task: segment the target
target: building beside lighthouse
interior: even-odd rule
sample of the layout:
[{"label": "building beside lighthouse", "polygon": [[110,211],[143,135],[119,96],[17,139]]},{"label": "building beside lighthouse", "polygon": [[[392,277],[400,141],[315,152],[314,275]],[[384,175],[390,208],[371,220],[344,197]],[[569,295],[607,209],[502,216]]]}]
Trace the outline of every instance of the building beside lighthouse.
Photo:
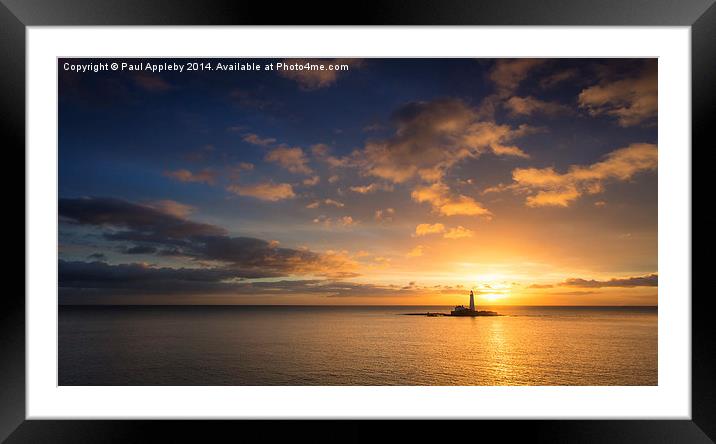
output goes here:
[{"label": "building beside lighthouse", "polygon": [[454,310],[450,312],[452,316],[476,316],[478,313],[475,308],[474,298],[474,294],[472,290],[470,292],[469,308],[463,305],[455,306]]}]

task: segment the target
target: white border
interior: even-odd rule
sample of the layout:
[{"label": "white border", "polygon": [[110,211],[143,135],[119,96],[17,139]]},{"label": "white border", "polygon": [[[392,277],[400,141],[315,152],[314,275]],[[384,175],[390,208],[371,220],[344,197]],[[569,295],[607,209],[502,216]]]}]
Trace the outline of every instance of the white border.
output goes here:
[{"label": "white border", "polygon": [[[249,27],[139,27],[71,28],[27,27],[27,35],[27,371],[27,419],[62,418],[394,418],[417,417],[442,418],[690,418],[691,363],[690,318],[690,150],[690,27],[656,28],[403,27],[287,28]],[[76,57],[220,57],[299,56],[412,57],[659,57],[659,344],[658,349],[659,385],[655,387],[57,387],[57,319],[56,315],[57,241],[57,126],[56,57]]]}]

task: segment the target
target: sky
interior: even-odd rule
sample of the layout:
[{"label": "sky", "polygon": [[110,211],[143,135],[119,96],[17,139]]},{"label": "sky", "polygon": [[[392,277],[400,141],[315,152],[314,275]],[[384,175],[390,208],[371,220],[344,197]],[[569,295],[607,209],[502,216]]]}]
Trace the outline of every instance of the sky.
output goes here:
[{"label": "sky", "polygon": [[[140,68],[78,72],[65,67],[109,62],[105,60],[59,59],[59,115],[59,286],[60,304],[208,304],[465,305],[472,289],[479,305],[657,305],[657,64],[655,59],[175,59],[117,60]],[[306,63],[343,66],[342,70],[277,69]],[[218,65],[239,67],[246,62],[262,66],[261,70],[217,70]],[[185,66],[183,72],[145,69],[153,66]],[[187,72],[187,62],[205,68]]]}]

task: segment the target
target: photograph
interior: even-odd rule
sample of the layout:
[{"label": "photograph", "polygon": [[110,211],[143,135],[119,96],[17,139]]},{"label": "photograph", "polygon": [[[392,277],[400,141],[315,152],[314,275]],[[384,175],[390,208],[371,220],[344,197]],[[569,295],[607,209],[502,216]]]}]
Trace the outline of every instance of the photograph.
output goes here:
[{"label": "photograph", "polygon": [[658,65],[656,58],[61,58],[57,58],[57,295],[46,295],[46,304],[57,304],[57,384],[61,386],[658,386]]}]

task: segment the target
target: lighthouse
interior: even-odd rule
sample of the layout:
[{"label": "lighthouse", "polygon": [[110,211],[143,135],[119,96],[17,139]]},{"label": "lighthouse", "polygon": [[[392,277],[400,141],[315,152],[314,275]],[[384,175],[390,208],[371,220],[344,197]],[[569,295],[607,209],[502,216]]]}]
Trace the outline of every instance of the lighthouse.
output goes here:
[{"label": "lighthouse", "polygon": [[472,289],[470,292],[470,302],[469,307],[470,311],[475,311],[474,296]]}]

